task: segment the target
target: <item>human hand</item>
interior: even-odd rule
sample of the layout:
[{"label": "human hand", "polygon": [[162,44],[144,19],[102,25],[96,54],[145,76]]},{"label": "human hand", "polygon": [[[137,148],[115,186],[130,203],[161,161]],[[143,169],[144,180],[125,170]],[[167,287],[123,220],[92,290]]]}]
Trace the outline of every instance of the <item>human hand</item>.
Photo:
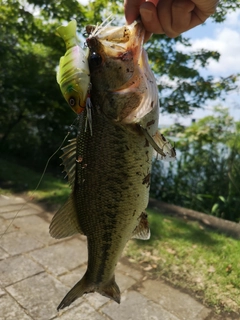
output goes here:
[{"label": "human hand", "polygon": [[124,6],[126,21],[130,24],[141,15],[141,19],[146,30],[145,42],[150,37],[152,33],[161,34],[165,34],[172,38],[176,37],[183,32],[203,23],[209,16],[215,12],[218,0],[152,0],[148,1],[142,0],[124,0]]}]

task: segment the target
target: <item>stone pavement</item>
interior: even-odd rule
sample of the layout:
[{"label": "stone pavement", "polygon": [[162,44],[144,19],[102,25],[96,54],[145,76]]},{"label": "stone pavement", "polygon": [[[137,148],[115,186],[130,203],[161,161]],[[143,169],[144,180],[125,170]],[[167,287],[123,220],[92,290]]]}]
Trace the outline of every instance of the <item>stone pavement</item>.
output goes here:
[{"label": "stone pavement", "polygon": [[24,199],[13,196],[0,195],[0,235],[4,233],[7,227],[17,212],[17,217],[7,232],[0,240],[0,320],[51,320],[55,319],[64,320],[90,319],[98,320],[191,320],[216,319],[212,311],[188,295],[167,285],[163,281],[151,280],[131,264],[123,263],[123,258],[117,266],[116,273],[116,280],[122,292],[122,296],[120,305],[96,293],[86,295],[75,302],[68,308],[58,313],[56,308],[66,293],[81,277],[86,270],[87,256],[86,239],[81,236],[58,240],[53,239],[49,236],[48,229],[52,214],[45,211],[40,207],[31,203],[27,203]]}]

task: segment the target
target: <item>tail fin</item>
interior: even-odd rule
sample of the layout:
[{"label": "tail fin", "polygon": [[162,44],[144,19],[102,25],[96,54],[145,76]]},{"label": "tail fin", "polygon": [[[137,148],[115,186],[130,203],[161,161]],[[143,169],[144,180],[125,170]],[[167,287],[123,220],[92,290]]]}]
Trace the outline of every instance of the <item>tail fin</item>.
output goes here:
[{"label": "tail fin", "polygon": [[56,32],[58,36],[59,36],[65,41],[66,47],[67,50],[78,43],[77,35],[76,33],[77,29],[76,20],[71,20],[68,24],[67,26],[61,26],[57,28]]},{"label": "tail fin", "polygon": [[102,295],[107,297],[111,299],[120,304],[121,296],[121,294],[118,286],[116,282],[115,281],[115,276],[113,276],[110,282],[109,282],[105,285],[104,286],[100,286],[96,291]]},{"label": "tail fin", "polygon": [[67,294],[63,299],[57,308],[58,311],[68,306],[77,299],[81,297],[83,294],[87,293],[94,292],[94,286],[89,285],[85,274],[81,280],[74,285],[74,286]]},{"label": "tail fin", "polygon": [[117,302],[118,303],[120,303],[120,291],[118,286],[115,281],[115,276],[105,285],[99,285],[89,283],[85,274],[81,280],[75,284],[75,285],[67,294],[61,302],[57,308],[57,310],[63,309],[68,306],[83,295],[83,294],[95,292],[95,291]]}]

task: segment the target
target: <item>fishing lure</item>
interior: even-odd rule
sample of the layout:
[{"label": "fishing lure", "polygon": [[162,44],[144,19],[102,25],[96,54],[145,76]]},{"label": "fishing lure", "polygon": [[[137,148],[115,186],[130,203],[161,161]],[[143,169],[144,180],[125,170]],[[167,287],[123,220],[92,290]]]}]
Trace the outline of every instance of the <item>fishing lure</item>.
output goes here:
[{"label": "fishing lure", "polygon": [[87,106],[87,121],[89,124],[92,133],[91,122],[91,110],[90,91],[91,87],[90,80],[90,74],[88,62],[87,58],[89,53],[89,49],[83,50],[79,45],[79,41],[77,37],[76,30],[76,21],[72,20],[67,26],[62,26],[57,29],[57,35],[61,37],[65,41],[66,47],[66,51],[65,55],[61,57],[59,67],[57,74],[57,81],[60,87],[62,93],[65,99],[69,105],[75,113],[79,114],[84,111]]}]

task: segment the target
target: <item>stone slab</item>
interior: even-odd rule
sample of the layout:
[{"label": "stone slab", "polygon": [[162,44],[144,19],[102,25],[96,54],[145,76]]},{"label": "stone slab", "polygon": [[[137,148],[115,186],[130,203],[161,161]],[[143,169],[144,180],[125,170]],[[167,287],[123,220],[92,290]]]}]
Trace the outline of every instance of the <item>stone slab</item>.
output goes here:
[{"label": "stone slab", "polygon": [[17,230],[18,228],[13,225],[10,220],[6,220],[2,218],[0,218],[0,236],[5,234],[6,233],[12,232]]},{"label": "stone slab", "polygon": [[[211,310],[205,307],[203,307],[198,314],[197,313],[194,319],[195,320],[200,320],[209,319],[211,312]],[[228,318],[224,319],[224,320],[228,320],[226,319]]]},{"label": "stone slab", "polygon": [[39,214],[40,211],[24,203],[22,204],[12,205],[2,207],[4,206],[1,206],[0,209],[0,217],[10,220],[14,219],[16,217],[21,217],[30,215]]},{"label": "stone slab", "polygon": [[128,289],[137,282],[135,280],[129,276],[122,273],[117,270],[115,274],[116,279],[116,283],[117,283],[121,292],[121,293]]},{"label": "stone slab", "polygon": [[[161,306],[148,299],[144,296],[137,292],[133,291],[129,291],[129,292],[122,296],[122,300],[120,305],[112,301],[108,304],[104,306],[100,310],[112,319],[117,320],[137,320],[135,319],[142,320],[181,320],[169,312]],[[188,320],[193,320],[193,318],[189,318]]]},{"label": "stone slab", "polygon": [[[57,311],[56,309],[62,299],[66,293],[67,289],[63,284],[50,275],[46,273],[41,273],[34,276],[23,280],[12,285],[7,287],[6,289],[11,295],[26,311],[34,320],[47,320],[57,316]],[[13,320],[19,319],[23,319],[20,317],[17,317]]]},{"label": "stone slab", "polygon": [[55,243],[57,243],[57,240],[51,237],[49,233],[49,223],[40,218],[39,216],[35,215],[30,215],[32,216],[27,216],[20,218],[15,219],[13,223],[15,227],[31,236],[33,238],[44,244],[49,245]]},{"label": "stone slab", "polygon": [[96,292],[93,293],[85,294],[84,299],[87,301],[97,310],[101,307],[110,302],[109,298],[105,297],[100,294]]},{"label": "stone slab", "polygon": [[39,265],[28,258],[24,256],[14,256],[16,257],[11,257],[2,261],[0,261],[0,284],[5,287],[9,285],[33,275],[44,271],[44,269]]},{"label": "stone slab", "polygon": [[19,254],[22,253],[26,252],[39,248],[43,246],[43,244],[26,234],[19,231],[15,232],[13,232],[5,234],[0,240],[0,247],[1,247],[7,252],[11,255]]},{"label": "stone slab", "polygon": [[7,293],[2,289],[0,287],[0,296],[4,295],[5,294]]},{"label": "stone slab", "polygon": [[29,208],[28,207],[26,202],[22,203],[17,203],[19,204],[14,203],[6,205],[0,207],[0,215],[2,215],[4,213],[15,212],[15,213],[20,210],[25,208]]},{"label": "stone slab", "polygon": [[78,306],[68,310],[61,313],[59,313],[58,317],[52,319],[67,320],[79,319],[84,320],[106,320],[105,318],[101,316],[98,312],[95,311],[93,307],[90,306],[87,302],[83,302]]},{"label": "stone slab", "polygon": [[69,271],[76,268],[87,261],[87,250],[86,245],[87,244],[76,238],[72,238],[72,239],[52,245],[48,247],[45,247],[41,249],[30,252],[29,254],[34,260],[38,262],[45,267],[45,269],[52,273],[56,275],[60,275]]},{"label": "stone slab", "polygon": [[130,267],[129,265],[124,264],[120,261],[119,263],[118,261],[117,268],[115,268],[119,271],[120,271],[136,280],[139,280],[143,278],[143,274],[138,270],[135,267],[135,269]]},{"label": "stone slab", "polygon": [[187,319],[185,320],[192,319],[198,319],[197,316],[205,308],[206,313],[208,309],[188,295],[178,290],[167,285],[163,281],[151,280],[147,280],[143,282],[143,286],[140,291],[143,294],[157,303],[161,305],[171,312],[177,316],[182,320]]},{"label": "stone slab", "polygon": [[16,302],[14,299],[12,299],[9,295],[5,295],[0,298],[0,320],[32,320]]},{"label": "stone slab", "polygon": [[86,266],[85,264],[81,266],[60,276],[59,275],[59,280],[65,285],[70,288],[71,288],[82,278],[85,273],[87,269],[87,264]]},{"label": "stone slab", "polygon": [[3,206],[19,203],[24,203],[26,202],[23,198],[10,195],[6,195],[0,194],[0,207]]},{"label": "stone slab", "polygon": [[1,260],[5,259],[9,257],[9,254],[4,250],[0,247],[0,260]]},{"label": "stone slab", "polygon": [[107,320],[107,319],[99,314],[100,313],[95,312],[88,315],[87,316],[81,313],[81,311],[79,312],[74,312],[69,311],[71,312],[65,314],[61,317],[55,318],[53,319],[68,320],[78,319],[85,320]]}]

